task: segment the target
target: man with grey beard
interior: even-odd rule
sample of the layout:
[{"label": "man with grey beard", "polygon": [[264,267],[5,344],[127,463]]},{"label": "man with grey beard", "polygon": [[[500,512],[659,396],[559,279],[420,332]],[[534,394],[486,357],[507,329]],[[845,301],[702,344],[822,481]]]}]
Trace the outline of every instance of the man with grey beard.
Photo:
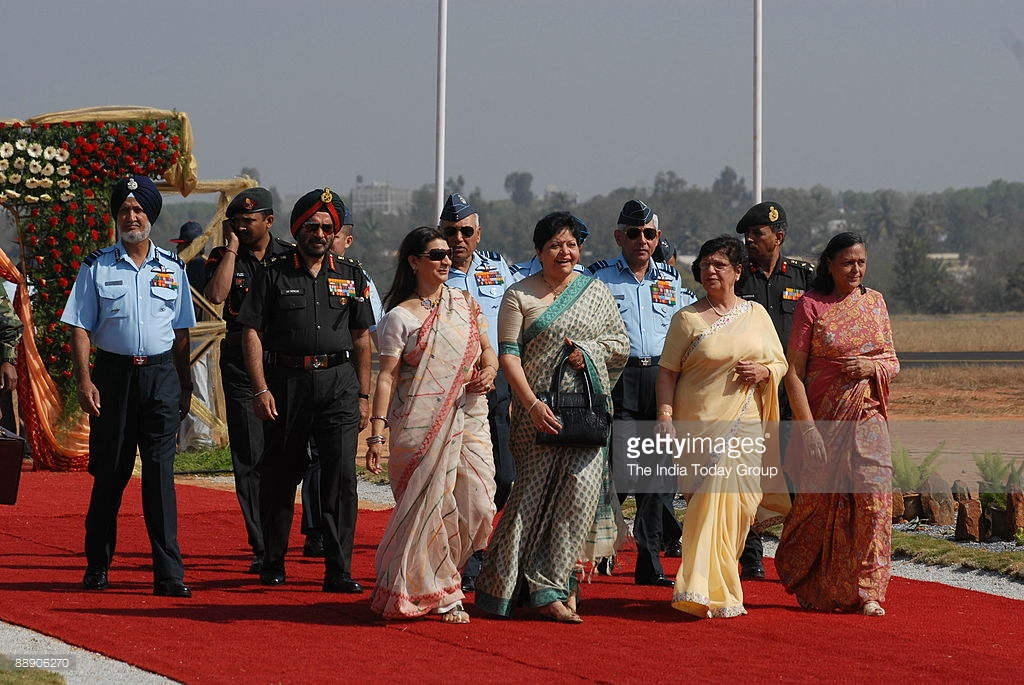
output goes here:
[{"label": "man with grey beard", "polygon": [[[111,191],[110,208],[120,236],[118,244],[91,253],[82,264],[61,320],[71,326],[71,340],[81,408],[90,416],[89,473],[95,478],[85,524],[87,567],[83,581],[84,589],[99,591],[108,587],[108,571],[115,551],[117,515],[124,490],[132,475],[137,449],[142,459],[142,498],[144,517],[152,549],[155,596],[191,597],[191,590],[183,583],[183,564],[177,538],[177,515],[173,476],[176,431],[191,402],[192,389],[188,363],[190,343],[189,328],[195,325],[195,316],[184,264],[175,254],[155,246],[149,238],[152,224],[158,217],[163,202],[151,178],[134,175],[120,180]],[[89,373],[90,337],[96,348],[95,369]]]}]

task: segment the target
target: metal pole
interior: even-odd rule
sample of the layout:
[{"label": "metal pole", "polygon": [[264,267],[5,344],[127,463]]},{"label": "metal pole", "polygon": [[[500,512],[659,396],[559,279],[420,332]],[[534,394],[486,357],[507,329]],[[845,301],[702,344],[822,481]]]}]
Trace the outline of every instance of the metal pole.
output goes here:
[{"label": "metal pole", "polygon": [[447,4],[447,0],[438,0],[438,28],[437,61],[436,126],[435,188],[435,215],[439,218],[444,200],[445,133],[446,65]]},{"label": "metal pole", "polygon": [[755,204],[761,202],[762,194],[762,69],[763,55],[762,32],[762,0],[754,0],[754,44],[753,67],[754,72],[753,115],[753,188]]}]

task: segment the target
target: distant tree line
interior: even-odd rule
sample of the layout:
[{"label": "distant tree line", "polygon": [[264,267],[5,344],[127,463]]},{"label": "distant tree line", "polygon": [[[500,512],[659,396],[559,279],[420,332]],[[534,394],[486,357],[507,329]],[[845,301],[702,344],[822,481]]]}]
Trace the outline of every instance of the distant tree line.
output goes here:
[{"label": "distant tree line", "polygon": [[[814,261],[831,235],[843,230],[861,232],[868,240],[869,262],[867,284],[884,292],[893,312],[925,313],[1024,310],[1024,183],[997,180],[984,187],[917,193],[882,189],[874,191],[834,191],[820,185],[809,188],[766,188],[761,195],[784,205],[790,225],[783,252]],[[721,233],[734,234],[736,222],[753,202],[751,191],[733,169],[726,166],[708,188],[691,185],[674,171],[658,172],[651,187],[622,187],[579,203],[569,192],[534,193],[532,173],[516,170],[505,177],[506,198],[486,199],[478,187],[468,191],[462,175],[447,179],[445,191],[463,193],[480,213],[483,232],[482,248],[501,252],[510,262],[531,258],[533,226],[542,215],[558,209],[570,210],[586,222],[592,231],[581,261],[587,264],[619,253],[612,234],[622,203],[631,198],[643,199],[659,216],[660,226],[681,255],[695,254],[701,242]],[[355,242],[350,254],[362,261],[383,292],[389,287],[394,269],[394,251],[407,231],[418,225],[436,225],[433,183],[414,190],[411,210],[399,215],[364,214],[356,217]],[[173,227],[160,220],[168,234],[187,218],[168,208]],[[284,222],[275,231],[287,237],[287,207],[278,208]],[[196,213],[204,203],[191,203],[187,210]],[[948,255],[942,259],[928,257],[939,253]]]}]

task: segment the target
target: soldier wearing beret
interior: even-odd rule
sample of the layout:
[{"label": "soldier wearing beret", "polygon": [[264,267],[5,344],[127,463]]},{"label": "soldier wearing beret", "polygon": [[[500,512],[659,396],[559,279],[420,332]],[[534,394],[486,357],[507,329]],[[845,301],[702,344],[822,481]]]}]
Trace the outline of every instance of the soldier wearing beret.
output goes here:
[{"label": "soldier wearing beret", "polygon": [[[497,349],[497,323],[498,311],[506,289],[519,279],[502,256],[498,252],[477,250],[483,233],[478,214],[471,204],[458,192],[448,196],[441,212],[439,225],[452,251],[452,265],[449,271],[448,285],[468,292],[477,300],[488,323],[488,333],[492,349]],[[495,504],[498,511],[502,509],[509,496],[515,476],[515,467],[509,443],[509,408],[511,396],[508,382],[500,369],[494,382],[494,389],[487,394],[489,423],[495,467]],[[482,553],[478,551],[468,561],[463,571],[462,588],[464,592],[474,591],[482,560]]]},{"label": "soldier wearing beret", "polygon": [[[658,262],[652,257],[661,237],[653,210],[643,202],[635,199],[626,202],[621,209],[614,238],[621,249],[619,257],[594,263],[587,269],[598,279],[607,285],[617,304],[630,340],[630,358],[611,394],[614,407],[613,456],[620,465],[626,463],[621,457],[625,452],[622,440],[641,431],[635,422],[657,420],[657,410],[654,391],[660,356],[671,319],[675,313],[695,300],[693,293],[682,287],[680,274],[672,267]],[[666,577],[659,556],[664,544],[674,556],[678,549],[681,529],[674,515],[674,492],[652,492],[649,484],[639,483],[634,494],[637,506],[634,530],[638,553],[634,576],[635,584],[671,587],[675,581]],[[605,561],[598,570],[611,574]]]},{"label": "soldier wearing beret", "polygon": [[[177,538],[177,517],[173,473],[175,436],[181,418],[189,409],[192,391],[189,370],[189,328],[196,324],[185,266],[175,254],[155,246],[148,236],[163,204],[158,190],[147,176],[131,176],[117,182],[112,191],[109,205],[121,239],[113,246],[93,252],[83,262],[61,319],[72,327],[72,344],[81,408],[90,415],[89,471],[95,478],[85,524],[87,569],[82,583],[87,590],[104,590],[108,585],[108,572],[116,545],[116,519],[124,489],[131,477],[137,449],[142,459],[142,499],[144,516],[152,550],[155,595],[189,598],[191,592],[183,582],[184,569]],[[90,338],[96,349],[95,366],[91,374],[89,364]]]},{"label": "soldier wearing beret", "polygon": [[272,194],[264,187],[246,189],[234,197],[226,209],[226,219],[222,225],[224,245],[213,250],[206,262],[204,296],[214,304],[224,304],[223,311],[227,332],[220,349],[220,369],[226,404],[227,424],[236,492],[253,557],[249,569],[250,574],[262,572],[265,551],[259,508],[259,476],[258,467],[264,448],[264,423],[256,414],[252,401],[252,389],[242,350],[242,326],[237,320],[241,305],[257,277],[271,262],[291,256],[296,246],[271,235],[274,218]]},{"label": "soldier wearing beret", "polygon": [[357,433],[369,420],[370,346],[368,328],[374,324],[367,281],[356,261],[332,254],[329,248],[343,218],[344,204],[329,188],[312,190],[298,200],[290,216],[290,227],[298,248],[290,257],[273,262],[259,275],[236,320],[244,327],[243,350],[253,389],[252,400],[258,417],[269,423],[260,471],[260,512],[265,550],[261,582],[270,586],[285,583],[285,554],[294,511],[295,488],[306,470],[308,441],[313,436],[319,449],[322,530],[326,563],[323,591],[358,593],[364,588],[351,577],[351,559],[357,510],[355,463]]},{"label": "soldier wearing beret", "polygon": [[[813,266],[805,261],[783,256],[781,250],[788,226],[785,210],[777,201],[765,201],[751,207],[737,224],[736,231],[744,236],[749,262],[749,276],[745,281],[740,294],[744,299],[756,301],[763,306],[771,318],[782,345],[786,347],[797,302],[813,282]],[[763,547],[760,535],[751,528],[741,558],[741,577],[745,579],[764,579]],[[781,420],[787,421],[793,416],[782,385],[780,391]],[[784,427],[779,427],[783,440],[787,432]]]}]

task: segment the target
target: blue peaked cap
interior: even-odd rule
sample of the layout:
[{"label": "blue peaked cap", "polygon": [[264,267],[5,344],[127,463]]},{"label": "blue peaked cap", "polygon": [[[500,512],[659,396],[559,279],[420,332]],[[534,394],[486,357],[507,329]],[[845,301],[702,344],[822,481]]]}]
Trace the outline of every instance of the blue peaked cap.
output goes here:
[{"label": "blue peaked cap", "polygon": [[653,212],[650,207],[640,200],[633,199],[626,202],[623,206],[618,219],[618,224],[628,226],[643,226],[652,220]]},{"label": "blue peaked cap", "polygon": [[460,193],[454,193],[449,195],[443,207],[440,217],[440,221],[447,221],[456,222],[466,218],[476,213],[476,211],[468,201]]}]

